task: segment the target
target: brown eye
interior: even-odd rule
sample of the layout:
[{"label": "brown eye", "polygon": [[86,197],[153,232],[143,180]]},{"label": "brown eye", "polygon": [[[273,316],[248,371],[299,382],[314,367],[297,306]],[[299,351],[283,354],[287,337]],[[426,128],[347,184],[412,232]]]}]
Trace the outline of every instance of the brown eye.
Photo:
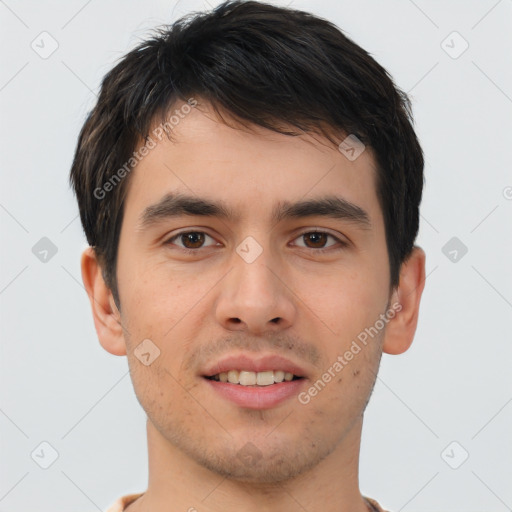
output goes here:
[{"label": "brown eye", "polygon": [[212,242],[216,242],[212,237],[207,234],[203,232],[195,231],[189,232],[181,232],[167,240],[166,245],[175,245],[179,248],[183,250],[191,250],[191,251],[200,249],[204,247],[209,247],[215,245],[215,243],[209,245],[205,245],[205,243],[209,238]]},{"label": "brown eye", "polygon": [[[319,251],[326,250],[330,250],[332,246],[338,245],[342,246],[346,245],[345,243],[333,235],[329,233],[321,231],[304,232],[296,238],[296,240],[303,243],[297,243],[297,246],[310,249],[315,249]],[[334,242],[327,245],[329,238],[331,238]]]},{"label": "brown eye", "polygon": [[303,234],[303,239],[308,247],[317,248],[323,248],[327,242],[327,241],[329,235],[325,233],[321,232],[314,232],[310,233]]},{"label": "brown eye", "polygon": [[205,237],[204,233],[198,232],[191,232],[189,233],[185,233],[180,235],[182,243],[183,243],[184,247],[189,249],[193,249],[201,247],[204,242]]}]

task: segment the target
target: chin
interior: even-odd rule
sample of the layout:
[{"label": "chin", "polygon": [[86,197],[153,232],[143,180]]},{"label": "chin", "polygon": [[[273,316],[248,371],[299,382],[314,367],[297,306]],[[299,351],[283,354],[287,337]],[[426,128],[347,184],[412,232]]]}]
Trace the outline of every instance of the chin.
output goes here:
[{"label": "chin", "polygon": [[275,449],[269,448],[267,453],[260,451],[252,442],[247,442],[241,449],[223,456],[211,451],[207,452],[189,454],[199,464],[209,470],[225,478],[243,483],[258,484],[276,484],[288,481],[295,478],[314,467],[332,451],[324,448],[322,453],[313,444],[307,452],[287,448]]}]

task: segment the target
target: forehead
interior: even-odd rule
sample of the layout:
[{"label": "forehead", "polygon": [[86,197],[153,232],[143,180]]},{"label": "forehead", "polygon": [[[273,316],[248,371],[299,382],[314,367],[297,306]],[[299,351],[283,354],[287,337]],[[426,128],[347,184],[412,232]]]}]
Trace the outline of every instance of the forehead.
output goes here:
[{"label": "forehead", "polygon": [[[249,127],[223,122],[208,106],[180,109],[179,103],[172,110],[168,125],[153,123],[146,144],[149,149],[133,169],[126,199],[125,210],[138,215],[170,193],[176,192],[205,199],[214,199],[226,206],[234,219],[245,220],[252,214],[267,215],[269,220],[275,220],[278,207],[289,201],[305,200],[327,195],[335,195],[367,211],[370,217],[378,217],[380,213],[376,193],[376,172],[374,158],[370,148],[365,148],[356,159],[351,159],[326,139],[317,135],[305,134],[298,136],[285,135],[253,125]],[[170,128],[171,141],[166,137],[165,130]]]}]

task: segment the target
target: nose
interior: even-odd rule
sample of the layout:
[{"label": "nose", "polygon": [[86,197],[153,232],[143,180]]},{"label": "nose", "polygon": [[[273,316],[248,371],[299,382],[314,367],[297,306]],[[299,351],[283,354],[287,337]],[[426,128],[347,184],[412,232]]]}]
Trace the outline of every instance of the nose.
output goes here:
[{"label": "nose", "polygon": [[277,266],[271,261],[268,251],[264,251],[254,262],[248,263],[235,254],[233,261],[234,267],[221,282],[220,292],[216,305],[216,316],[219,323],[228,330],[245,331],[254,335],[262,335],[268,332],[275,332],[283,330],[293,325],[297,313],[293,293],[290,286]]}]

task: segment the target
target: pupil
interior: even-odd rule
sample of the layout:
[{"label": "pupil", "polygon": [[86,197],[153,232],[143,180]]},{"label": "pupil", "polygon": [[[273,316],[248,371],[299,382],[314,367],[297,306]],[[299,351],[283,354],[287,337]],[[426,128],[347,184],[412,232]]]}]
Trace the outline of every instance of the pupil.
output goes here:
[{"label": "pupil", "polygon": [[320,246],[324,245],[326,241],[325,238],[327,235],[324,233],[312,233],[308,235],[307,236],[308,240],[314,244],[318,244],[320,241]]},{"label": "pupil", "polygon": [[[192,233],[187,233],[183,235],[182,236],[182,240],[184,244],[187,248],[197,248],[201,246],[204,241],[204,235],[203,233],[195,232],[190,232]],[[188,243],[192,243],[193,247],[189,247]]]}]

